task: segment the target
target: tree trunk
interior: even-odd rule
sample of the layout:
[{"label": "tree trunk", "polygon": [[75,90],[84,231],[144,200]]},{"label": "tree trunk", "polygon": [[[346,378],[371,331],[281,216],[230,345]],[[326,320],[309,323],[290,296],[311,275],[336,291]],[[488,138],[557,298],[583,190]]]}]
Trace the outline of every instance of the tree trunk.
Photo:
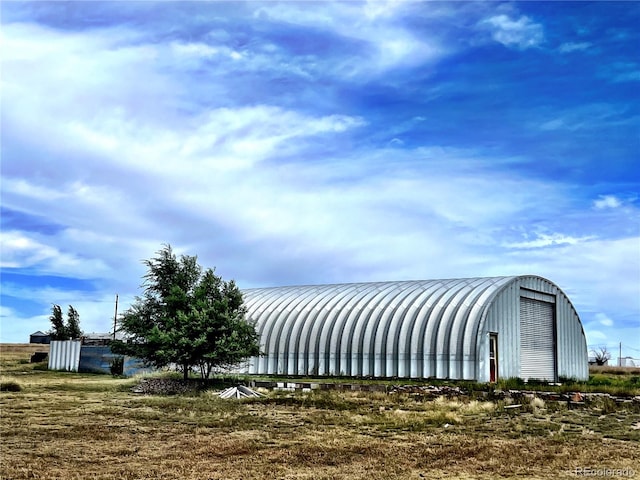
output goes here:
[{"label": "tree trunk", "polygon": [[188,366],[189,365],[185,364],[183,366],[183,380],[186,382],[188,379]]}]

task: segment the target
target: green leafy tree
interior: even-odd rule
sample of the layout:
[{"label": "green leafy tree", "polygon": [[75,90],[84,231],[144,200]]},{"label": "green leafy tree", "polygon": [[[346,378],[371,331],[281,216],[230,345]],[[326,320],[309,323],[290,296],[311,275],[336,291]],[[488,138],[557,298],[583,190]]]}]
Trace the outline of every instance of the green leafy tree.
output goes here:
[{"label": "green leafy tree", "polygon": [[80,328],[80,319],[77,310],[71,305],[69,305],[66,324],[64,321],[61,307],[57,304],[53,304],[50,319],[53,328],[48,332],[51,336],[51,340],[62,340],[77,339],[82,336],[82,332]]},{"label": "green leafy tree", "polygon": [[112,341],[112,350],[116,353],[140,357],[149,364],[159,367],[175,364],[181,366],[185,380],[191,367],[198,367],[203,379],[208,378],[214,368],[228,368],[238,364],[247,358],[259,354],[259,342],[255,326],[246,320],[242,294],[233,281],[226,282],[211,269],[204,270],[197,264],[197,257],[184,255],[176,257],[169,245],[165,245],[153,259],[143,261],[149,270],[144,277],[144,292],[120,318],[121,330],[128,335],[128,341]]},{"label": "green leafy tree", "polygon": [[80,320],[79,315],[76,309],[70,304],[67,313],[66,334],[69,339],[77,339],[82,336],[82,332],[80,328]]},{"label": "green leafy tree", "polygon": [[52,340],[67,340],[68,338],[67,330],[64,321],[61,307],[57,304],[53,304],[52,309],[52,313],[49,318],[52,325],[52,329],[48,332]]}]

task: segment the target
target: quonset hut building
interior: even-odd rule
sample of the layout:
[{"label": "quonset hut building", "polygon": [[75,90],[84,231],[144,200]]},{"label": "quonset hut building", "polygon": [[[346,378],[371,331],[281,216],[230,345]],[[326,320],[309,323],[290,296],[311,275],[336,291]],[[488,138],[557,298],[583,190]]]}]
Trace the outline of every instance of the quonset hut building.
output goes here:
[{"label": "quonset hut building", "polygon": [[264,355],[250,359],[246,372],[256,374],[327,376],[469,379],[483,382],[512,377],[556,381],[560,378],[588,379],[588,356],[584,332],[578,314],[566,295],[552,281],[536,276],[510,276],[504,277],[341,284],[247,289],[243,292],[249,320],[255,321]]}]

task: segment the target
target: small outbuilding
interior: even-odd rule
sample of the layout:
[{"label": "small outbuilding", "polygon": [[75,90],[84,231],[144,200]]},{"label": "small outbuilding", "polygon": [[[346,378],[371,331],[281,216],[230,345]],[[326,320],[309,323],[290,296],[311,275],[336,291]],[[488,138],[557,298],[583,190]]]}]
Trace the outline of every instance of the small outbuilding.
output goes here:
[{"label": "small outbuilding", "polygon": [[29,343],[32,344],[50,344],[51,338],[49,334],[44,333],[41,331],[36,331],[30,335],[30,339]]},{"label": "small outbuilding", "polygon": [[484,382],[513,377],[554,381],[564,378],[588,379],[588,354],[584,331],[576,310],[565,293],[551,281],[537,276],[509,276],[503,277],[317,285],[248,289],[243,292],[248,319],[255,322],[264,356],[251,359],[246,372],[257,374],[320,376],[342,375],[356,377],[465,379]]}]

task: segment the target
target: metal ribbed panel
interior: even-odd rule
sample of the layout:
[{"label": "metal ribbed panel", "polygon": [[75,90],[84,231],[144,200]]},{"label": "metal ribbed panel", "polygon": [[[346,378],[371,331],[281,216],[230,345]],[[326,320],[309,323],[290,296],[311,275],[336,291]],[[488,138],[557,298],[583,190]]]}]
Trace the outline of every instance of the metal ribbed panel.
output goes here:
[{"label": "metal ribbed panel", "polygon": [[554,381],[556,379],[555,368],[556,361],[554,321],[554,314],[555,304],[524,297],[520,299],[520,344],[521,370],[520,377],[525,380],[534,379]]},{"label": "metal ribbed panel", "polygon": [[248,318],[256,322],[264,357],[251,359],[249,373],[304,375],[336,375],[422,378],[429,377],[488,380],[488,332],[497,332],[500,355],[499,374],[502,378],[520,375],[520,290],[524,287],[532,298],[558,296],[557,331],[556,345],[571,345],[570,352],[577,351],[577,359],[567,352],[557,353],[557,374],[583,379],[586,371],[586,344],[581,324],[570,302],[554,284],[540,277],[526,276],[522,277],[504,277],[283,287],[248,290],[244,292]]},{"label": "metal ribbed panel", "polygon": [[[252,362],[250,373],[263,373],[313,375],[400,376],[447,376],[450,369],[457,377],[462,377],[465,363],[469,361],[469,354],[475,351],[475,345],[470,346],[465,356],[462,351],[464,347],[462,340],[451,343],[448,339],[453,328],[455,335],[466,330],[476,298],[497,282],[502,284],[502,279],[479,279],[397,282],[275,288],[249,290],[244,293],[248,319],[256,320],[265,356]],[[474,318],[473,323],[477,326],[479,319]]]},{"label": "metal ribbed panel", "polygon": [[68,340],[66,341],[51,341],[50,348],[48,366],[49,370],[61,370],[77,372],[79,367],[80,353],[82,342],[78,340]]}]

